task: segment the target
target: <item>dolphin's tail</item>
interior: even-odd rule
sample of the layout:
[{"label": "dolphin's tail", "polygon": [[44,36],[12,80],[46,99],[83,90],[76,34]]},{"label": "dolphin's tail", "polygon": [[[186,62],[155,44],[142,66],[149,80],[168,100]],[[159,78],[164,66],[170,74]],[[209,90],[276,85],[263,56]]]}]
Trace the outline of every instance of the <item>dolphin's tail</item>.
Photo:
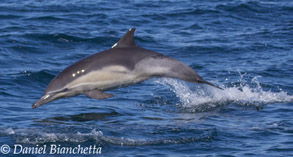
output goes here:
[{"label": "dolphin's tail", "polygon": [[162,55],[156,55],[158,56],[154,56],[148,57],[139,62],[136,66],[138,67],[139,71],[146,71],[152,77],[165,77],[178,79],[189,82],[196,83],[204,83],[219,89],[223,90],[223,89],[201,78],[202,77],[198,74],[191,68],[185,64],[175,59]]},{"label": "dolphin's tail", "polygon": [[223,90],[223,88],[220,88],[220,87],[213,84],[207,81],[203,80],[197,80],[198,83],[202,83],[207,84],[209,85],[217,88]]}]

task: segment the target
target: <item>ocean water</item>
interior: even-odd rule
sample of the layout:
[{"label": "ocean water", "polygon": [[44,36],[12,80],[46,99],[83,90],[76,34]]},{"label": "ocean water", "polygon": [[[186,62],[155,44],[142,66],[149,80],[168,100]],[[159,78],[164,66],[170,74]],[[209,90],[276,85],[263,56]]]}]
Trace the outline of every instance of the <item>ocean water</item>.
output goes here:
[{"label": "ocean water", "polygon": [[[292,0],[266,0],[250,1],[246,0],[168,1],[133,1],[31,0],[22,1],[2,0],[0,4],[0,106],[0,146],[11,147],[9,155],[13,155],[15,143],[25,147],[60,145],[60,147],[95,146],[102,148],[100,156],[273,156],[293,156],[293,6]],[[48,84],[61,70],[82,58],[109,48],[131,27],[136,27],[135,40],[137,45],[177,59],[189,65],[205,79],[225,89],[219,90],[205,85],[188,83],[183,81],[163,78],[152,79],[135,85],[110,91],[115,97],[103,100],[96,100],[81,96],[57,100],[33,110],[30,106],[42,96]],[[0,157],[8,148],[1,147]]]}]

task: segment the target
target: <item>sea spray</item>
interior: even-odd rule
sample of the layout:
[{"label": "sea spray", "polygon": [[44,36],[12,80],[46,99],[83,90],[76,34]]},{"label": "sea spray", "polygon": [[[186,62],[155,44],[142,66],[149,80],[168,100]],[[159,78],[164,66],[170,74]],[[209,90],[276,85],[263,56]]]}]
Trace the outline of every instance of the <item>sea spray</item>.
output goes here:
[{"label": "sea spray", "polygon": [[243,106],[259,106],[271,103],[289,102],[293,101],[293,96],[282,90],[280,88],[278,92],[273,92],[270,90],[264,90],[261,84],[258,80],[259,76],[254,77],[248,82],[243,79],[244,75],[240,75],[240,79],[238,84],[234,83],[231,83],[225,86],[227,87],[220,86],[225,90],[221,90],[205,85],[197,85],[196,88],[192,88],[188,83],[178,80],[165,78],[156,80],[154,82],[166,86],[179,98],[181,103],[180,106],[190,108],[188,107],[196,108],[201,111],[208,110],[208,109],[217,107],[222,105],[226,105],[232,103]]}]

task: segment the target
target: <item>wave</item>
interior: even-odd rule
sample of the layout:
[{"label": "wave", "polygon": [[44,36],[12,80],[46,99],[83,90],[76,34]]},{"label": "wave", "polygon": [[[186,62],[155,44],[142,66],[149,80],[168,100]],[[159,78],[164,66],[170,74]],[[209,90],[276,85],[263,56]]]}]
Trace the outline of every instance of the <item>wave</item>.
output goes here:
[{"label": "wave", "polygon": [[28,33],[22,36],[29,39],[45,41],[54,42],[82,42],[97,43],[104,43],[104,42],[109,40],[114,42],[116,38],[110,37],[105,37],[103,36],[91,38],[86,38],[78,36],[71,35],[60,33],[59,35],[58,33],[54,34],[46,34],[32,33]]},{"label": "wave", "polygon": [[222,4],[216,6],[217,9],[226,11],[230,12],[243,13],[265,13],[269,12],[268,7],[270,6],[267,6],[264,4],[258,2],[254,2],[250,1],[251,2],[239,3],[230,4],[232,3]]},{"label": "wave", "polygon": [[210,14],[216,14],[220,13],[220,12],[216,10],[204,9],[187,9],[182,10],[177,10],[173,12],[169,13],[165,13],[164,15],[170,17],[180,17],[186,15],[195,15]]},{"label": "wave", "polygon": [[244,79],[242,75],[238,83],[231,83],[225,87],[224,85],[220,86],[225,90],[221,90],[205,85],[197,85],[196,89],[192,89],[187,83],[177,80],[173,79],[161,79],[154,81],[168,87],[180,100],[180,105],[178,106],[185,108],[184,111],[187,109],[191,109],[192,112],[202,112],[206,111],[225,105],[230,104],[234,104],[242,106],[252,106],[259,107],[264,105],[273,103],[292,102],[293,100],[293,95],[290,95],[286,92],[281,90],[280,88],[278,92],[274,92],[270,90],[264,90],[261,84],[257,79],[259,78],[254,76],[251,81],[247,83]]},{"label": "wave", "polygon": [[[12,137],[15,141],[15,143],[28,144],[58,143],[64,142],[69,143],[83,143],[93,141],[97,144],[104,145],[108,144],[126,146],[136,146],[155,145],[159,145],[190,143],[206,141],[214,140],[213,139],[217,134],[217,130],[213,128],[211,129],[203,128],[189,129],[187,130],[192,131],[196,133],[188,136],[172,136],[164,138],[147,139],[127,137],[121,137],[109,136],[105,135],[101,130],[93,129],[88,132],[81,132],[77,131],[73,132],[72,131],[66,132],[57,132],[55,127],[52,131],[53,132],[47,131],[51,129],[37,128],[30,128],[24,129],[12,128],[0,129],[0,136],[8,136]],[[175,135],[176,131],[174,132],[174,128],[168,128],[160,127],[159,133],[163,131],[160,129],[167,130],[172,129]]]},{"label": "wave", "polygon": [[22,17],[23,16],[15,15],[8,14],[6,15],[1,15],[0,13],[0,19],[17,19]]},{"label": "wave", "polygon": [[[3,75],[4,74],[0,74],[0,83],[7,86],[4,86],[0,87],[0,91],[2,91],[10,95],[14,95],[18,92],[15,91],[15,88],[26,89],[27,90],[31,90],[32,86],[34,88],[39,88],[41,83],[43,85],[41,86],[46,86],[50,81],[52,79],[55,77],[55,73],[57,73],[56,71],[46,70],[42,70],[40,71],[35,71],[37,72],[29,71],[15,72],[11,72],[7,74]],[[11,88],[12,85],[14,88]]]},{"label": "wave", "polygon": [[40,20],[43,21],[41,20],[46,21],[54,21],[69,20],[64,18],[63,18],[52,15],[50,16],[38,16],[26,18],[25,20],[37,20],[38,21]]}]

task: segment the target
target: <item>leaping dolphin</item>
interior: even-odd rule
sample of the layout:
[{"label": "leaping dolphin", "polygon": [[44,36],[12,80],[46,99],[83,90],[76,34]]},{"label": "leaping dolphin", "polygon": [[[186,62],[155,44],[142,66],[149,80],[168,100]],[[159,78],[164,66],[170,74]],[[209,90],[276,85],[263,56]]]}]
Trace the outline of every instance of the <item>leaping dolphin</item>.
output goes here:
[{"label": "leaping dolphin", "polygon": [[204,80],[192,69],[183,63],[179,61],[159,53],[136,46],[134,39],[135,28],[132,28],[116,43],[110,49],[91,55],[69,66],[56,76],[49,84],[43,96],[36,102],[32,105],[32,109],[60,98],[77,96],[78,95],[83,94],[91,98],[98,99],[105,99],[115,96],[112,94],[103,92],[115,88],[120,88],[141,82],[154,77],[163,77],[174,78],[194,83],[204,83],[218,88],[220,88]]}]

